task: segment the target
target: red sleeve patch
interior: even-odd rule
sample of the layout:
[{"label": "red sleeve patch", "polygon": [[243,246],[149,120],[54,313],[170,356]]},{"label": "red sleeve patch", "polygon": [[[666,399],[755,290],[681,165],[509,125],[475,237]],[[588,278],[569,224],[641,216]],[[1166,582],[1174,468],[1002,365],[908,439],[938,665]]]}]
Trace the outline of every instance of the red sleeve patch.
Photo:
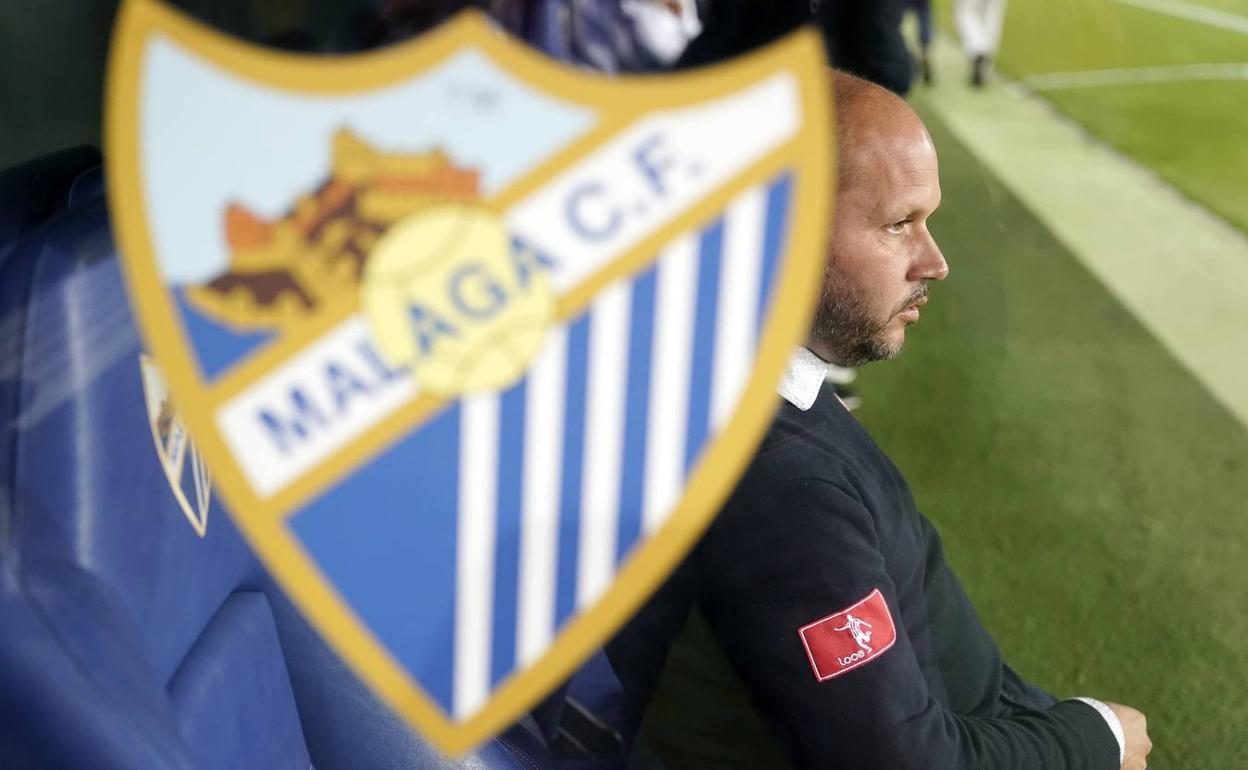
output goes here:
[{"label": "red sleeve patch", "polygon": [[884,597],[878,588],[851,606],[801,627],[798,631],[816,678],[820,682],[833,678],[865,664],[887,651],[896,642],[896,630]]}]

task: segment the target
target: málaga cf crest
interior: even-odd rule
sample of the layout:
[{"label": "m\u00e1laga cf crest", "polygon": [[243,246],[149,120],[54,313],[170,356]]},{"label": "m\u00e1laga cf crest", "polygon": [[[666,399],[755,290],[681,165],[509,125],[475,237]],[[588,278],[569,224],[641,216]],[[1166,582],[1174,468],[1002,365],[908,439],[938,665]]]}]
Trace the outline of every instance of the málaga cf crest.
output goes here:
[{"label": "m\u00e1laga cf crest", "polygon": [[683,76],[610,79],[554,65],[469,12],[408,45],[338,59],[277,54],[224,37],[151,0],[130,0],[123,6],[111,63],[107,128],[111,205],[132,296],[150,348],[239,528],[306,615],[366,683],[443,750],[460,753],[511,723],[609,637],[678,561],[730,491],[776,408],[775,384],[794,344],[803,339],[820,281],[832,138],[819,41],[805,32],[734,64]]}]

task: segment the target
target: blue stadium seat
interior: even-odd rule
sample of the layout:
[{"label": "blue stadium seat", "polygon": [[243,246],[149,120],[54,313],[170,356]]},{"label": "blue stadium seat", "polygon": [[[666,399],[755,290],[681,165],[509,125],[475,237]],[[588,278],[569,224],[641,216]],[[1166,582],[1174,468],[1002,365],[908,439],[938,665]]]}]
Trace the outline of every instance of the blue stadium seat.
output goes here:
[{"label": "blue stadium seat", "polygon": [[[175,499],[155,450],[139,368],[139,345],[113,258],[105,207],[98,201],[70,210],[22,239],[0,269],[0,315],[9,327],[0,386],[6,436],[0,448],[0,467],[5,468],[3,559],[18,592],[39,617],[78,680],[31,676],[20,703],[41,705],[33,714],[63,713],[56,730],[36,723],[23,729],[50,739],[33,748],[65,766],[309,767],[311,763],[265,590],[267,578],[217,505],[208,510],[208,528],[200,538]],[[60,737],[98,726],[111,742],[96,745],[76,744],[86,753],[67,757]],[[0,721],[24,723],[31,718],[20,711]],[[83,707],[87,694],[96,698],[100,708]]]},{"label": "blue stadium seat", "polygon": [[39,600],[31,600],[0,557],[0,691],[0,766],[14,770],[25,768],[70,768],[88,765],[104,769],[134,767],[190,768],[195,766],[163,711],[125,702],[125,695],[100,686],[94,673],[84,666],[84,661],[63,649],[58,629],[50,622]]},{"label": "blue stadium seat", "polygon": [[[559,770],[623,770],[631,766],[650,766],[645,764],[630,764],[635,759],[631,756],[638,727],[635,714],[627,707],[622,687],[604,653],[600,650],[590,657],[558,693],[559,697],[554,703],[555,711],[544,725],[547,731],[546,741],[555,757]],[[550,708],[550,701],[543,706]]]},{"label": "blue stadium seat", "polygon": [[550,766],[537,733],[518,726],[464,763],[445,762],[378,702],[312,631],[255,559],[216,500],[207,507],[202,536],[175,496],[156,451],[140,367],[141,350],[116,260],[97,171],[66,188],[62,214],[20,237],[0,266],[0,489],[0,767],[396,768],[401,767],[541,768]]}]

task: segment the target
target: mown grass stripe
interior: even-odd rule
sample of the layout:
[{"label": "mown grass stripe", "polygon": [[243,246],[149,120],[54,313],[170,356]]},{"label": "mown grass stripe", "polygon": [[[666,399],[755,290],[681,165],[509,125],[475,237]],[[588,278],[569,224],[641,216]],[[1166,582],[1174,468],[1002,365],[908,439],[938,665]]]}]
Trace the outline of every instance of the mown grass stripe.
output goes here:
[{"label": "mown grass stripe", "polygon": [[[1243,300],[1243,287],[1248,286],[1248,237],[1185,198],[1149,172],[1100,143],[1038,99],[1003,82],[977,92],[947,78],[919,93],[918,99],[937,116],[1139,320],[1243,425],[1248,426],[1248,356],[1244,355],[1248,305]],[[962,64],[960,55],[949,41],[938,39],[933,51],[938,71],[956,72]]]},{"label": "mown grass stripe", "polygon": [[1233,32],[1248,35],[1248,17],[1178,0],[1115,0],[1119,3]]}]

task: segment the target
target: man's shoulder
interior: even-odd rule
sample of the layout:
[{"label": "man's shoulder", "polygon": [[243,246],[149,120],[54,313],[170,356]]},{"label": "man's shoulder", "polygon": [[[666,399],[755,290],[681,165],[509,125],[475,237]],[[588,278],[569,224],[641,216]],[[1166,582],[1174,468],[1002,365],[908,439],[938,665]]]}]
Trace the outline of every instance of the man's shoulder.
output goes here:
[{"label": "man's shoulder", "polygon": [[787,403],[782,404],[765,437],[740,480],[725,509],[724,518],[747,518],[755,521],[762,511],[783,507],[788,512],[774,511],[790,517],[805,501],[814,505],[810,510],[834,515],[839,511],[867,511],[874,517],[899,508],[898,490],[907,488],[901,474],[852,415],[825,389],[811,409],[803,411]]},{"label": "man's shoulder", "polygon": [[747,472],[747,476],[770,480],[777,476],[839,479],[845,476],[861,474],[862,460],[870,460],[883,455],[849,412],[826,389],[809,410],[801,410],[789,403],[782,403]]}]

